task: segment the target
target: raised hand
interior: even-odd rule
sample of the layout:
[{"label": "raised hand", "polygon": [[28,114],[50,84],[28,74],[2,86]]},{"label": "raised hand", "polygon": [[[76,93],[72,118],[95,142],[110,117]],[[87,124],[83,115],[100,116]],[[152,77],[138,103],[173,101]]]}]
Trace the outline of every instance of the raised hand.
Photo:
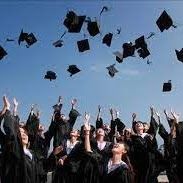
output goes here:
[{"label": "raised hand", "polygon": [[77,102],[77,99],[73,99],[71,102],[72,106],[72,108],[74,108]]},{"label": "raised hand", "polygon": [[98,110],[99,114],[101,111],[101,107],[102,106],[98,105]]},{"label": "raised hand", "polygon": [[91,127],[89,122],[90,118],[90,114],[86,113],[85,112],[84,121],[84,130],[86,131],[90,131]]},{"label": "raised hand", "polygon": [[175,111],[174,113],[171,109],[171,114],[176,122],[178,122],[180,117],[180,114],[177,114]]},{"label": "raised hand", "polygon": [[133,121],[135,121],[135,120],[137,116],[137,114],[135,113],[133,113],[132,116]]},{"label": "raised hand", "polygon": [[14,107],[18,107],[18,103],[16,99],[17,98],[13,98],[13,101]]},{"label": "raised hand", "polygon": [[3,96],[4,109],[5,107],[8,111],[10,108],[10,103],[7,97],[5,96]]},{"label": "raised hand", "polygon": [[154,114],[154,107],[152,105],[150,108],[151,114],[152,117]]}]

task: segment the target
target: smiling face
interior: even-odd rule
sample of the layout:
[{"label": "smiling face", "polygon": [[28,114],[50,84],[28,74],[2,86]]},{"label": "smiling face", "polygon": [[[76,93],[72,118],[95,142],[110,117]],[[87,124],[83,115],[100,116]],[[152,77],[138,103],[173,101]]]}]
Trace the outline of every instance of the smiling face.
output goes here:
[{"label": "smiling face", "polygon": [[103,129],[102,128],[98,128],[100,129],[97,129],[96,136],[105,136],[105,133]]},{"label": "smiling face", "polygon": [[122,155],[126,153],[127,153],[127,151],[125,145],[122,143],[117,143],[113,145],[112,151],[113,155],[117,154],[121,154]]},{"label": "smiling face", "polygon": [[20,130],[20,134],[22,143],[23,146],[27,146],[28,144],[28,136],[27,132],[24,128],[20,127],[19,130]]},{"label": "smiling face", "polygon": [[139,121],[139,123],[138,121],[135,125],[135,129],[137,133],[143,131],[144,131],[144,127],[143,123]]},{"label": "smiling face", "polygon": [[78,130],[72,130],[70,133],[70,137],[79,137],[79,133]]}]

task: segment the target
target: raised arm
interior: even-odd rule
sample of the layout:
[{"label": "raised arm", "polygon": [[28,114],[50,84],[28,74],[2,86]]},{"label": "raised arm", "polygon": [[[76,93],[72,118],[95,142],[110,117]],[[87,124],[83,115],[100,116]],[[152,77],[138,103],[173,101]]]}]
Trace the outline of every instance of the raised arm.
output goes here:
[{"label": "raised arm", "polygon": [[77,118],[80,114],[79,113],[76,109],[77,99],[73,99],[71,102],[71,110],[69,114],[69,122],[68,120],[70,127],[70,129],[71,131],[75,123]]},{"label": "raised arm", "polygon": [[103,121],[101,117],[101,107],[99,104],[98,109],[98,111],[96,123],[96,129],[101,128],[103,128]]},{"label": "raised arm", "polygon": [[92,152],[91,148],[90,139],[90,131],[91,127],[89,122],[90,118],[90,114],[85,113],[84,120],[84,131],[85,135],[84,133],[85,138],[85,142],[84,143],[86,152]]}]

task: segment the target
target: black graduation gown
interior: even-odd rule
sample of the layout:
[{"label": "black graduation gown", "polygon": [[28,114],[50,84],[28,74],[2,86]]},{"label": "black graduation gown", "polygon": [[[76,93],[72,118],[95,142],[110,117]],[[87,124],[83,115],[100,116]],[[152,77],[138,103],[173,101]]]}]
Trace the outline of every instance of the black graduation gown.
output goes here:
[{"label": "black graduation gown", "polygon": [[[106,172],[103,177],[103,179],[102,183],[133,183],[132,180],[131,174],[127,167],[126,167],[122,165],[121,166],[117,168],[109,173]],[[107,167],[107,164],[106,165]]]},{"label": "black graduation gown", "polygon": [[56,183],[81,183],[99,183],[100,179],[99,173],[98,158],[100,157],[95,151],[91,153],[87,152],[85,152],[84,148],[84,144],[81,142],[76,145],[68,156],[64,163],[64,166],[60,168],[60,176],[57,176],[57,180],[56,181],[56,177],[53,182]]},{"label": "black graduation gown", "polygon": [[61,142],[68,138],[71,131],[74,125],[79,114],[77,110],[73,109],[72,109],[69,114],[69,119],[68,121],[58,120],[54,121],[55,125],[54,137],[53,142],[53,146],[56,147],[63,143]]},{"label": "black graduation gown", "polygon": [[176,152],[177,146],[175,141],[171,141],[173,140],[171,136],[166,130],[163,125],[164,124],[160,124],[159,127],[159,134],[162,138],[164,141],[164,165],[168,179],[169,179],[170,183],[175,183],[173,182],[179,183],[177,172]]}]

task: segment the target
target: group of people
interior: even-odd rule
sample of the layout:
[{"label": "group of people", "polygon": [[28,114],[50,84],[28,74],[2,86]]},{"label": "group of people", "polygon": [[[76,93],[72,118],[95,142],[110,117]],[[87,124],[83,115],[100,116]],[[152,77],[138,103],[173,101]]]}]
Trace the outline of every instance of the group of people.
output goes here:
[{"label": "group of people", "polygon": [[[136,114],[133,112],[131,127],[127,128],[119,117],[119,112],[114,109],[110,109],[111,121],[109,125],[103,122],[101,115],[101,107],[98,105],[98,113],[95,126],[90,124],[90,114],[86,113],[84,115],[83,124],[79,130],[73,128],[77,118],[80,114],[76,109],[77,99],[71,101],[71,110],[67,118],[62,112],[62,99],[60,96],[58,103],[52,107],[54,108],[51,122],[47,131],[40,122],[40,115],[39,111],[35,112],[34,107],[31,107],[30,113],[26,122],[22,122],[17,113],[18,102],[14,98],[12,111],[8,98],[4,95],[3,100],[3,108],[0,113],[0,143],[1,147],[0,160],[0,177],[1,183],[47,183],[47,173],[52,171],[52,183],[113,183],[158,183],[157,176],[165,170],[170,183],[183,183],[183,122],[179,122],[179,117],[175,112],[171,112],[171,116],[164,110],[170,130],[167,131],[160,119],[160,115],[156,112],[154,108],[150,107],[151,119],[149,123],[138,120]],[[161,136],[164,142],[164,147],[163,151],[159,151],[156,137],[157,133]],[[49,147],[53,147],[52,153]]]}]

